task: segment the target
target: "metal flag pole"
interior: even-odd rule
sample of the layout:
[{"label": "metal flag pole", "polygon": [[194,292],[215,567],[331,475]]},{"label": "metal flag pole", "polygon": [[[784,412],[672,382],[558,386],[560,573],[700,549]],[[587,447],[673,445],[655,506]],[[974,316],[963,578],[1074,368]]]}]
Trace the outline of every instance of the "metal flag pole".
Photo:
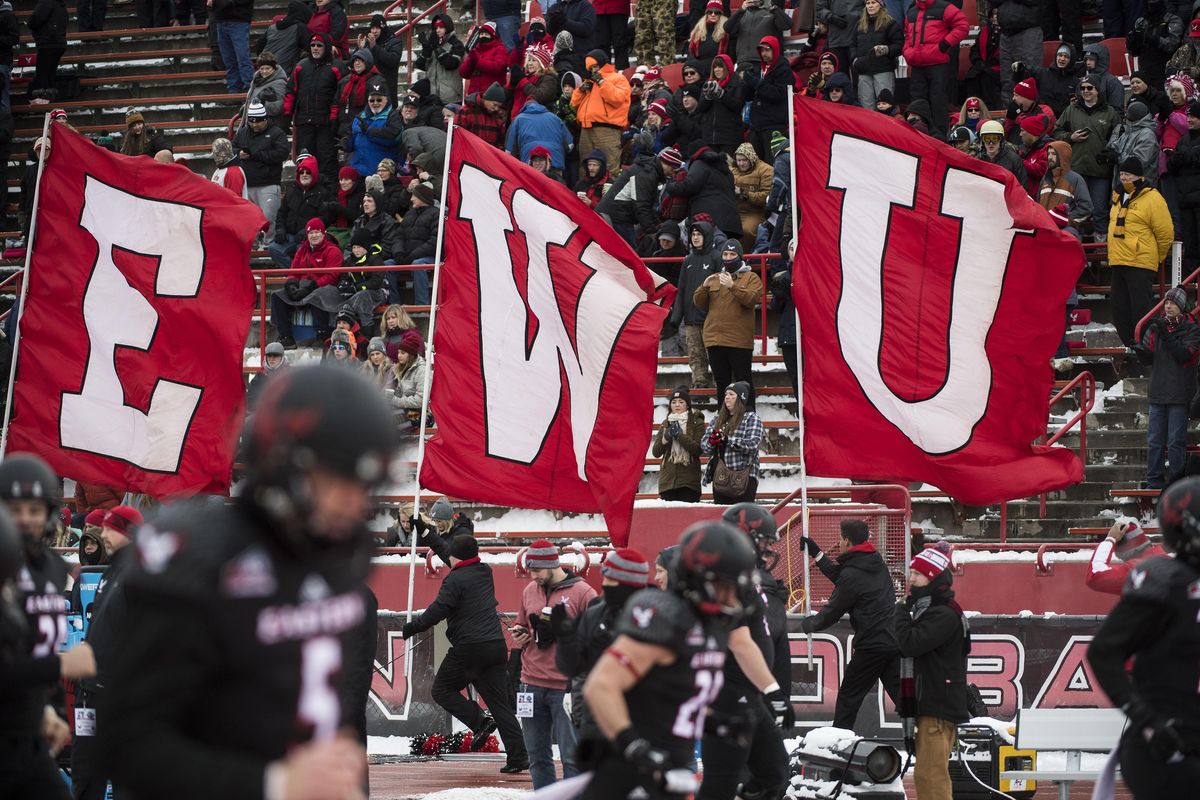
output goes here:
[{"label": "metal flag pole", "polygon": [[39,151],[32,212],[29,231],[26,241],[26,252],[21,281],[21,288],[16,309],[17,317],[12,345],[12,355],[7,387],[6,401],[2,428],[0,428],[0,459],[6,454],[9,426],[13,404],[13,395],[21,334],[20,320],[24,313],[29,283],[30,267],[40,207],[40,195],[41,181],[49,148],[50,113],[45,113],[42,136],[44,142]]},{"label": "metal flag pole", "polygon": [[[802,536],[807,539],[809,535],[809,524],[806,459],[805,452],[805,427],[803,409],[803,393],[804,379],[800,321],[793,296],[796,337],[798,431],[800,452],[801,500],[801,520]],[[795,244],[798,240],[798,211],[795,160],[797,151],[795,145],[795,112],[793,87],[788,87],[788,139],[792,162],[790,181],[790,210],[792,227],[791,242]],[[803,581],[804,589],[804,611],[806,615],[811,613],[810,571],[810,558],[805,550]],[[807,665],[810,670],[813,665],[812,654],[813,638],[811,631],[807,634]],[[794,273],[796,259],[792,258],[792,268]],[[796,246],[796,257],[800,252]]]},{"label": "metal flag pole", "polygon": [[[428,335],[426,341],[426,368],[423,384],[422,402],[418,426],[419,432],[413,510],[413,521],[420,515],[421,484],[420,475],[423,463],[426,439],[424,430],[428,412],[432,375],[435,361],[434,338],[439,295],[440,273],[442,264],[446,215],[445,210],[452,148],[455,125],[451,124],[448,128],[441,191],[439,220],[435,246],[435,261],[433,269],[430,313]],[[411,529],[409,570],[407,596],[407,620],[412,621],[415,586],[417,529],[414,523]],[[411,659],[406,659],[406,673],[411,671]]]}]

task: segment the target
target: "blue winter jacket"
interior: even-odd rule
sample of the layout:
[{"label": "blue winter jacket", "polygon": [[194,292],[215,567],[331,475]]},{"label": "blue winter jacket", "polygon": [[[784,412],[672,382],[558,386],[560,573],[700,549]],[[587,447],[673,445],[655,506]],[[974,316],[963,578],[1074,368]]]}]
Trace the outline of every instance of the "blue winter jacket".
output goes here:
[{"label": "blue winter jacket", "polygon": [[565,157],[574,140],[563,120],[538,102],[529,100],[510,125],[507,136],[505,150],[527,164],[533,147],[540,145],[550,151],[552,167],[561,170],[565,169]]},{"label": "blue winter jacket", "polygon": [[343,143],[342,148],[353,153],[349,162],[362,176],[374,174],[380,161],[385,158],[401,162],[403,124],[400,116],[390,104],[373,116],[368,106],[352,122],[350,134]]}]

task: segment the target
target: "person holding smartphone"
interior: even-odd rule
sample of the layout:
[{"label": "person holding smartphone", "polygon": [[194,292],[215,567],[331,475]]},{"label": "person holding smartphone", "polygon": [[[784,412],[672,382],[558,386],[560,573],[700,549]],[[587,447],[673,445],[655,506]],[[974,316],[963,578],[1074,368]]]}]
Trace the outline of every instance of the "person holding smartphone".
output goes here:
[{"label": "person holding smartphone", "polygon": [[1102,83],[1098,75],[1090,74],[1080,79],[1077,94],[1062,113],[1054,130],[1053,138],[1071,144],[1071,168],[1082,177],[1087,184],[1092,203],[1092,219],[1094,230],[1104,230],[1107,224],[1113,164],[1102,156],[1113,131],[1121,122],[1121,112],[1104,101],[1099,92]]}]

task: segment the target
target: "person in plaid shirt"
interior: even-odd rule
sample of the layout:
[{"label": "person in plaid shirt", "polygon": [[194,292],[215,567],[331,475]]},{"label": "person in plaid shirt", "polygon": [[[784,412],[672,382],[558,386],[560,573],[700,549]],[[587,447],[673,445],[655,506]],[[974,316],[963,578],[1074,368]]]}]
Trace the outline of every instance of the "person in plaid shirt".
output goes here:
[{"label": "person in plaid shirt", "polygon": [[507,97],[505,90],[495,81],[485,92],[468,95],[456,117],[456,124],[474,134],[490,144],[500,149],[504,149],[507,130],[508,119],[503,107]]},{"label": "person in plaid shirt", "polygon": [[710,457],[705,472],[703,483],[708,484],[712,482],[718,461],[723,459],[728,469],[737,471],[750,467],[750,477],[744,493],[739,496],[725,496],[714,492],[714,503],[728,505],[743,502],[754,502],[756,496],[760,466],[759,449],[764,436],[764,426],[753,410],[748,410],[751,388],[748,382],[740,381],[728,385],[721,408],[714,420],[707,427],[701,442],[701,452]]}]

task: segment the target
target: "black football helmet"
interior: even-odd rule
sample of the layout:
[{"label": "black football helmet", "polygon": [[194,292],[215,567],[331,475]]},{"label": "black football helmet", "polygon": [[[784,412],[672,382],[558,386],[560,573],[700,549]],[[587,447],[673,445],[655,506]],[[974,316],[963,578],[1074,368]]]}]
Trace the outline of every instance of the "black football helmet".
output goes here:
[{"label": "black football helmet", "polygon": [[1160,495],[1157,508],[1157,515],[1164,546],[1181,560],[1200,570],[1200,477],[1188,477],[1171,484]]},{"label": "black football helmet", "polygon": [[[43,537],[53,533],[62,502],[61,488],[58,477],[45,461],[36,455],[27,453],[9,455],[0,462],[0,501],[25,500],[39,500],[45,503],[47,510],[47,519],[43,533]],[[36,547],[41,543],[30,541],[28,547]]]},{"label": "black football helmet", "polygon": [[[670,581],[671,590],[677,592],[703,616],[722,617],[732,620],[740,618],[746,606],[746,601],[752,593],[757,591],[756,555],[747,537],[738,529],[723,521],[706,521],[696,523],[686,529],[680,540],[678,554],[671,565],[672,573]],[[722,583],[735,587],[737,599],[732,605],[721,600],[718,589]]]},{"label": "black football helmet", "polygon": [[[386,480],[398,442],[398,432],[393,416],[378,387],[352,371],[324,366],[292,368],[273,377],[262,394],[246,430],[247,489],[252,493],[270,492],[260,499],[280,516],[302,515],[308,504],[304,479],[316,466],[373,487]],[[283,497],[290,501],[290,509],[279,502]]]},{"label": "black football helmet", "polygon": [[18,575],[24,563],[23,548],[20,535],[13,520],[5,508],[0,504],[0,587]]},{"label": "black football helmet", "polygon": [[742,502],[731,506],[723,513],[722,520],[742,530],[750,539],[758,555],[759,563],[769,570],[773,569],[779,557],[770,549],[779,539],[776,520],[770,510],[759,504],[751,502]]}]

